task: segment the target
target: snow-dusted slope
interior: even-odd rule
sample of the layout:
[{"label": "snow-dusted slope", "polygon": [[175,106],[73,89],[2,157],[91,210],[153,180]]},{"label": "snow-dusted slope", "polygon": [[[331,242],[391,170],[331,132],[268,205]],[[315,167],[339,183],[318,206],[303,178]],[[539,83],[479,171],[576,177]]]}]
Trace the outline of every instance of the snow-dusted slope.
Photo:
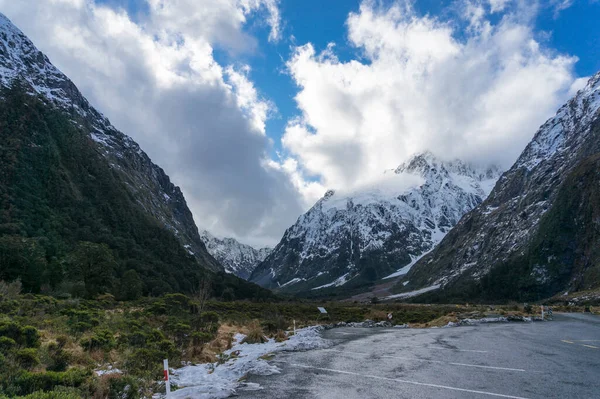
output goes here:
[{"label": "snow-dusted slope", "polygon": [[538,299],[560,291],[586,289],[600,283],[600,235],[598,227],[600,219],[600,184],[600,72],[591,78],[585,88],[558,110],[557,114],[542,125],[512,168],[502,176],[486,201],[462,219],[433,252],[419,261],[405,279],[410,283],[398,286],[399,291],[409,291],[434,285],[441,287],[435,294],[441,300],[455,300],[476,298],[493,299]]},{"label": "snow-dusted slope", "polygon": [[113,170],[121,175],[133,197],[149,215],[164,224],[179,240],[189,253],[194,255],[203,266],[216,271],[223,269],[208,252],[200,238],[191,213],[179,188],[171,183],[169,178],[160,167],[152,163],[150,159],[131,138],[117,130],[107,119],[90,105],[73,83],[49,61],[19,29],[0,13],[0,85],[7,86],[18,80],[22,82],[33,95],[40,95],[41,99],[50,105],[57,107],[70,114],[74,121],[89,131],[89,138],[97,143],[98,151],[107,159]]},{"label": "snow-dusted slope", "polygon": [[479,169],[460,161],[444,162],[428,152],[413,157],[395,170],[387,171],[378,183],[350,192],[338,192],[330,191],[286,231],[282,240],[264,262],[260,264],[251,276],[251,280],[267,287],[299,291],[343,285],[352,280],[356,282],[371,281],[385,277],[395,272],[406,273],[415,260],[432,249],[459,219],[485,199],[499,175],[497,168]]},{"label": "snow-dusted slope", "polygon": [[265,259],[272,250],[268,247],[257,249],[251,246],[241,243],[233,238],[217,238],[205,230],[200,233],[201,238],[210,254],[216,258],[224,267],[226,272],[234,274],[239,277],[244,279],[248,279],[250,275],[257,265]]}]

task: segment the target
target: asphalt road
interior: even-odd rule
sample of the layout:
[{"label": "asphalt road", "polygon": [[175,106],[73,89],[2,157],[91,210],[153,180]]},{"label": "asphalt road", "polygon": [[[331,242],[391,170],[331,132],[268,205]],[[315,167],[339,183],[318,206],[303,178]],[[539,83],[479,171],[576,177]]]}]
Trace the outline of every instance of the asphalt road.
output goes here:
[{"label": "asphalt road", "polygon": [[261,384],[262,390],[239,390],[239,398],[268,398],[287,399],[320,398],[334,399],[399,398],[600,398],[600,317],[581,314],[555,314],[555,320],[550,322],[490,324],[484,325],[434,329],[390,329],[342,328],[325,331],[324,337],[334,341],[336,345],[326,350],[278,354],[273,360],[282,370],[281,374],[269,376],[251,376],[248,382]]}]

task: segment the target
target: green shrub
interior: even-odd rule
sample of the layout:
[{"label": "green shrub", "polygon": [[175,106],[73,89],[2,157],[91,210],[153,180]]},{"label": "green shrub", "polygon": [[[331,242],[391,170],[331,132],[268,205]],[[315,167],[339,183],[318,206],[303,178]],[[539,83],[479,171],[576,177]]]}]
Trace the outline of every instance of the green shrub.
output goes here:
[{"label": "green shrub", "polygon": [[26,347],[31,348],[36,348],[40,346],[40,336],[38,331],[35,327],[29,326],[25,326],[21,331],[24,343]]},{"label": "green shrub", "polygon": [[206,332],[196,331],[191,334],[191,336],[192,344],[196,346],[204,345],[209,342],[213,339],[214,335],[211,334]]},{"label": "green shrub", "polygon": [[7,338],[11,339],[19,345],[24,346],[30,348],[35,348],[39,347],[40,341],[39,332],[35,327],[29,326],[21,327],[18,323],[12,322],[6,322],[0,325],[0,337]]},{"label": "green shrub", "polygon": [[47,349],[49,360],[46,368],[50,371],[56,371],[58,372],[66,370],[69,364],[70,357],[68,353],[63,350],[66,344],[67,340],[65,336],[60,336],[57,338],[57,342],[52,342],[48,344]]},{"label": "green shrub", "polygon": [[40,373],[36,373],[27,371],[21,371],[15,378],[12,385],[15,394],[27,394],[34,393],[38,391],[50,391],[60,386],[77,388],[84,384],[91,375],[91,372],[83,369],[74,368],[64,372],[55,372],[49,371]]},{"label": "green shrub", "polygon": [[14,322],[5,322],[0,325],[0,336],[10,338],[21,345],[21,335],[22,329],[20,325]]},{"label": "green shrub", "polygon": [[135,350],[129,355],[124,363],[125,369],[134,375],[145,375],[149,374],[153,376],[158,376],[162,373],[163,359],[168,358],[168,356],[166,352],[156,349],[141,348]]},{"label": "green shrub", "polygon": [[81,393],[74,389],[63,388],[59,388],[49,392],[44,392],[40,391],[24,396],[15,397],[15,399],[77,399],[81,398]]},{"label": "green shrub", "polygon": [[18,363],[22,368],[27,369],[31,369],[38,365],[39,365],[40,361],[36,349],[30,348],[25,348],[16,352],[15,358]]},{"label": "green shrub", "polygon": [[0,338],[0,353],[6,354],[13,350],[17,345],[16,341],[13,339],[8,337],[2,336]]},{"label": "green shrub", "polygon": [[136,399],[141,398],[140,392],[140,384],[139,379],[129,376],[121,376],[123,375],[112,378],[109,379],[108,396],[109,398],[130,399]]},{"label": "green shrub", "polygon": [[289,324],[284,317],[280,314],[268,314],[261,323],[262,329],[268,334],[272,335],[277,334],[278,331],[283,330],[283,331],[288,330]]},{"label": "green shrub", "polygon": [[173,336],[174,339],[178,345],[185,345],[188,340],[191,333],[191,327],[187,324],[170,320],[170,322],[165,325],[165,329],[167,330],[169,334]]},{"label": "green shrub", "polygon": [[80,343],[83,348],[87,350],[96,350],[100,349],[106,351],[113,349],[115,345],[115,340],[113,335],[110,331],[104,330],[96,332],[93,336],[86,338],[82,339]]}]

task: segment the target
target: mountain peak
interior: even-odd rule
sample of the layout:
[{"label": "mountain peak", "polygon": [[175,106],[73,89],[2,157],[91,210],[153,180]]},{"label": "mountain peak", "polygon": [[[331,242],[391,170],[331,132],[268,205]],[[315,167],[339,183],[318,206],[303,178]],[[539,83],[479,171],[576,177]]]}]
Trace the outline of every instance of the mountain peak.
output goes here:
[{"label": "mountain peak", "polygon": [[443,162],[431,152],[427,151],[413,156],[395,170],[395,174],[385,174],[383,178],[369,185],[352,190],[329,191],[285,233],[281,241],[267,258],[253,272],[251,280],[267,287],[298,291],[361,283],[388,276],[400,270],[405,273],[415,260],[432,249],[459,219],[485,199],[499,175],[497,169],[483,170],[461,161]]},{"label": "mountain peak", "polygon": [[591,120],[595,118],[600,108],[600,71],[589,79],[585,87],[577,92],[577,94],[559,109],[556,114],[542,125],[517,161],[515,167],[524,167],[531,170],[555,154],[560,154],[567,150],[571,150],[570,140],[581,142],[589,135],[590,129],[579,129],[580,126],[589,126]]},{"label": "mountain peak", "polygon": [[247,279],[253,271],[256,266],[266,258],[272,249],[267,247],[258,249],[242,243],[231,237],[220,238],[216,237],[209,231],[205,230],[200,233],[200,236],[210,254],[216,258],[224,267],[226,272],[230,273],[242,278]]},{"label": "mountain peak", "polygon": [[446,161],[439,158],[430,151],[424,151],[413,155],[405,162],[400,165],[395,171],[396,174],[402,174],[407,173],[419,175],[427,181],[431,180],[435,176],[442,175],[446,177],[451,173],[466,177],[470,177],[480,181],[499,178],[500,170],[497,166],[493,165],[486,168],[479,167],[470,163],[457,159],[450,161]]},{"label": "mountain peak", "polygon": [[38,97],[46,104],[68,114],[70,119],[81,121],[80,126],[89,139],[96,144],[94,149],[105,158],[112,169],[125,182],[130,193],[147,214],[157,220],[177,238],[190,255],[194,256],[201,264],[213,270],[223,270],[207,252],[200,238],[191,213],[181,192],[159,166],[155,165],[135,141],[115,128],[106,117],[93,108],[71,80],[52,64],[46,55],[37,49],[30,39],[4,15],[0,13],[0,86],[9,87],[16,81],[21,81],[26,91],[30,94]]},{"label": "mountain peak", "polygon": [[458,298],[462,301],[475,297],[479,300],[537,300],[555,295],[559,292],[586,290],[600,284],[597,225],[594,215],[599,214],[598,190],[600,155],[600,72],[592,76],[584,87],[541,126],[515,163],[498,182],[486,201],[465,216],[451,231],[435,250],[417,263],[403,282],[396,287],[396,291],[413,291],[429,287],[440,287],[436,294],[438,299],[450,301]]}]

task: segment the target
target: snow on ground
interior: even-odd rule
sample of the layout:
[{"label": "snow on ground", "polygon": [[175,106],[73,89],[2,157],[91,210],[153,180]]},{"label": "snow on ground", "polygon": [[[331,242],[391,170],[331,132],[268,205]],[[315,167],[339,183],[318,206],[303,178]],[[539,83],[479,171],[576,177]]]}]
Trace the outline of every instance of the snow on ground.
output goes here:
[{"label": "snow on ground", "polygon": [[385,299],[389,299],[406,298],[416,296],[430,291],[435,290],[440,288],[440,284],[435,284],[437,285],[434,285],[417,290],[398,294],[389,296],[384,298]]},{"label": "snow on ground", "polygon": [[338,278],[332,282],[318,287],[312,288],[312,290],[316,290],[333,286],[339,286],[343,285],[351,279],[349,277],[350,273],[346,273]]},{"label": "snow on ground", "polygon": [[[279,343],[272,339],[263,344],[254,344],[240,343],[245,336],[239,333],[235,337],[235,345],[223,354],[223,358],[228,360],[221,364],[214,363],[191,365],[172,371],[171,382],[180,388],[170,394],[172,399],[217,399],[226,398],[234,394],[240,384],[239,380],[247,374],[268,375],[279,373],[278,367],[270,364],[261,357],[273,353],[285,351],[302,351],[330,347],[330,342],[322,338],[319,333],[324,329],[320,326],[312,326],[300,330],[286,341]],[[260,389],[253,385],[252,389]]]}]

